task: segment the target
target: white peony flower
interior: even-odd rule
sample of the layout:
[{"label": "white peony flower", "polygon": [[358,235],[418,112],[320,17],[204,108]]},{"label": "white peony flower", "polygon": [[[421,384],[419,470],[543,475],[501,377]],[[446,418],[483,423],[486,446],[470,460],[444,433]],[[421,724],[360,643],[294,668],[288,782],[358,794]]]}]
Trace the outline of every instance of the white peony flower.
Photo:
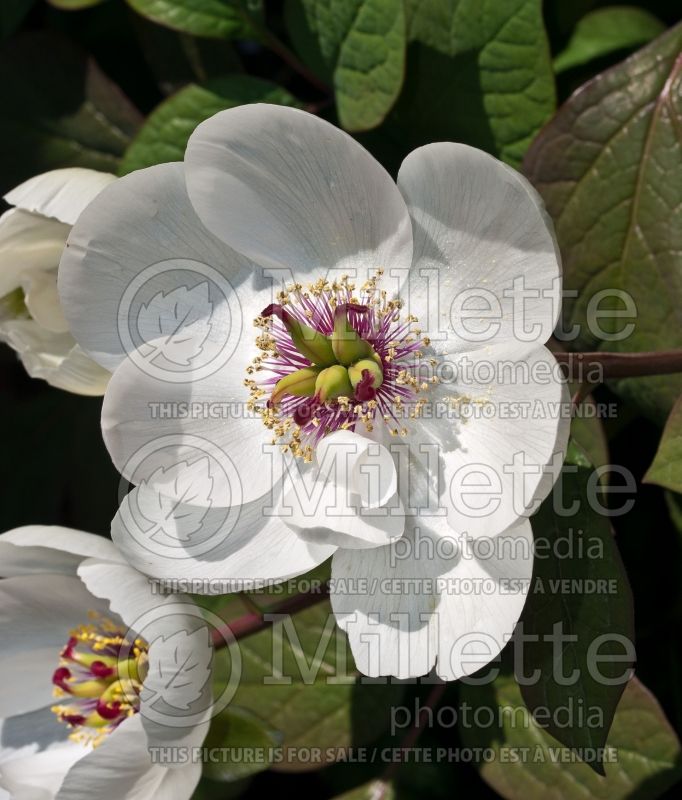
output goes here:
[{"label": "white peony flower", "polygon": [[110,374],[86,356],[71,335],[60,304],[57,289],[57,269],[69,232],[83,209],[116,176],[82,168],[70,168],[51,171],[34,177],[9,192],[4,199],[14,207],[0,216],[0,338],[16,351],[30,376],[43,379],[55,387],[80,394],[103,395]]},{"label": "white peony flower", "polygon": [[[0,692],[0,796],[18,800],[84,800],[88,798],[182,800],[191,796],[201,774],[201,764],[171,756],[171,748],[198,748],[206,735],[212,700],[209,661],[213,651],[200,614],[182,613],[197,607],[186,599],[153,595],[148,580],[124,562],[112,542],[90,534],[58,527],[31,526],[0,534],[0,636],[2,640],[2,688]],[[154,748],[165,748],[165,760],[153,758]]]},{"label": "white peony flower", "polygon": [[75,337],[89,355],[114,373],[105,397],[102,422],[105,441],[116,466],[135,486],[113,523],[113,538],[133,565],[156,577],[195,580],[194,591],[237,590],[247,582],[281,580],[306,572],[332,555],[331,606],[348,634],[359,669],[369,675],[416,676],[435,668],[445,680],[468,674],[494,658],[508,640],[521,613],[532,571],[532,535],[527,517],[549,491],[566,447],[567,427],[560,405],[567,397],[553,357],[543,345],[555,327],[560,305],[560,269],[553,234],[537,194],[520,175],[491,156],[465,145],[441,143],[419,148],[404,161],[397,182],[349,135],[302,110],[250,104],[218,114],[200,125],[189,141],[185,162],[161,165],[127,175],[101,193],[74,226],[60,269],[60,295]]}]

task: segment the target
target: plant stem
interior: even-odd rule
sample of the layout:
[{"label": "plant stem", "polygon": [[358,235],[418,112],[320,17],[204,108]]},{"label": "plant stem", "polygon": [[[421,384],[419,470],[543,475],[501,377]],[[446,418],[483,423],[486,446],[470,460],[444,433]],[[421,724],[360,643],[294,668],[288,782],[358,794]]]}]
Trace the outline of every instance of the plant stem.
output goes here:
[{"label": "plant stem", "polygon": [[318,90],[328,95],[332,93],[331,88],[321,80],[299,60],[295,54],[264,25],[250,13],[241,2],[236,4],[234,8],[258,35],[260,42],[274,53],[295,72],[296,72]]},{"label": "plant stem", "polygon": [[328,598],[328,588],[325,584],[318,592],[302,592],[287,598],[262,611],[251,611],[237,618],[228,624],[215,629],[212,634],[214,646],[218,648],[225,646],[227,642],[233,639],[238,640],[259,632],[269,626],[273,620],[264,620],[264,614],[271,615],[292,614],[321,602]]},{"label": "plant stem", "polygon": [[584,370],[584,366],[595,365],[600,367],[601,377],[590,382],[597,383],[604,379],[627,377],[636,377],[671,374],[682,372],[682,350],[671,350],[636,353],[587,352],[554,352],[554,356],[560,364],[566,366],[570,375],[576,366]]},{"label": "plant stem", "polygon": [[260,33],[264,44],[293,70],[310,83],[315,88],[327,95],[331,94],[332,90],[326,83],[322,81],[300,61],[296,55],[282,42],[268,30],[263,29]]}]

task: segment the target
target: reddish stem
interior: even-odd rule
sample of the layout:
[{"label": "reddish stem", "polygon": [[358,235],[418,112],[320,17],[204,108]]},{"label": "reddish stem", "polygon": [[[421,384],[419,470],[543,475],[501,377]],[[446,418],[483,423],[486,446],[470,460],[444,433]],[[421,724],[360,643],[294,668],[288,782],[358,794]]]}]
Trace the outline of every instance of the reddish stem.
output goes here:
[{"label": "reddish stem", "polygon": [[554,352],[554,356],[561,365],[567,366],[570,374],[576,365],[580,367],[589,364],[600,365],[603,378],[640,377],[645,376],[670,374],[682,372],[682,350],[672,350],[635,353],[583,352],[576,353],[566,352]]},{"label": "reddish stem", "polygon": [[328,588],[325,584],[316,592],[302,592],[283,600],[260,612],[252,611],[237,618],[221,627],[214,629],[212,635],[214,646],[219,649],[232,639],[241,639],[261,631],[269,626],[273,620],[264,620],[264,614],[270,615],[293,614],[327,599],[328,595]]}]

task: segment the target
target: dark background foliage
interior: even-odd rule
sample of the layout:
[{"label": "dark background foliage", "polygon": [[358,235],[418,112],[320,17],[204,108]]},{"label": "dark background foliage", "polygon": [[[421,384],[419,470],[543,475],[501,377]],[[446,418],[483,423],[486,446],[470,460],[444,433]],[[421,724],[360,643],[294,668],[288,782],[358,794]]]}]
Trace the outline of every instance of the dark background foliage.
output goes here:
[{"label": "dark background foliage", "polygon": [[[196,4],[226,9],[227,17],[206,25],[181,14],[164,18],[164,9],[175,2],[136,0],[3,0],[0,18],[0,188],[3,192],[36,173],[60,166],[80,165],[122,173],[150,164],[181,158],[187,135],[197,123],[219,109],[258,99],[299,105],[349,129],[392,173],[413,146],[443,138],[472,143],[527,171],[545,197],[559,231],[568,284],[578,285],[570,268],[581,233],[579,218],[570,218],[555,194],[543,147],[553,144],[555,111],[589,80],[599,92],[603,73],[679,21],[679,8],[667,0],[627,4],[630,9],[648,14],[629,21],[617,15],[607,27],[616,33],[612,45],[599,38],[593,55],[571,65],[569,44],[586,15],[613,5],[592,0],[526,0],[423,0],[406,0],[407,42],[395,33],[398,3],[376,3],[379,35],[370,48],[386,47],[378,99],[362,83],[363,64],[341,64],[334,38],[342,35],[320,10],[318,28],[311,23],[312,2],[240,2],[196,0]],[[616,417],[575,427],[574,440],[594,465],[609,462],[627,467],[639,482],[634,509],[611,522],[634,597],[638,679],[654,694],[674,731],[682,733],[682,534],[681,471],[668,481],[641,482],[658,451],[663,425],[681,388],[672,377],[659,383],[615,384],[597,389],[593,400],[617,404]],[[28,377],[10,349],[0,348],[0,410],[4,421],[0,531],[27,524],[60,524],[107,535],[122,486],[102,443],[99,428],[100,400],[73,396]],[[592,770],[516,771],[493,765],[442,763],[400,765],[390,777],[400,798],[493,797],[661,797],[681,776],[679,741],[641,685],[621,701],[627,706],[613,728],[614,741],[645,763],[646,769],[626,764],[622,775],[600,778]],[[340,764],[302,771],[265,771],[236,780],[201,782],[196,798],[256,797],[269,792],[331,798],[384,774],[385,765]],[[422,731],[419,747],[497,746],[517,743],[508,731],[483,732],[436,724]],[[522,703],[512,679],[503,676],[485,691],[461,684],[450,684],[441,703],[455,707],[466,699],[475,704]],[[664,333],[655,312],[656,301],[641,294],[641,304],[655,333],[631,349],[680,346],[680,320]],[[403,702],[410,707],[427,697],[430,686],[405,685]],[[326,0],[316,10],[337,6],[336,23],[369,4],[350,0],[345,8]],[[355,701],[352,742],[370,722]],[[396,746],[404,739],[384,734],[377,744]],[[273,719],[253,702],[252,709],[269,725]],[[679,54],[682,38],[679,27],[671,46]],[[676,225],[680,218],[672,211],[663,224]],[[280,716],[279,729],[295,723]],[[305,713],[294,702],[293,715]]]}]

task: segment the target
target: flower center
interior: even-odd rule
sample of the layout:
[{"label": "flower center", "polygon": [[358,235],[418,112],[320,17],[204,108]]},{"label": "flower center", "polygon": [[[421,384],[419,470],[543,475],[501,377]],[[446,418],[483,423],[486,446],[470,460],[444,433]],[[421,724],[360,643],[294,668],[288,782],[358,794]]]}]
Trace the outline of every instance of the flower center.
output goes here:
[{"label": "flower center", "polygon": [[82,625],[70,632],[70,638],[60,654],[59,665],[53,674],[54,696],[60,698],[69,698],[68,703],[53,706],[51,710],[73,730],[69,738],[75,741],[96,746],[125,719],[139,711],[140,703],[139,696],[147,669],[147,644],[141,638],[129,641],[120,625],[94,612],[88,612],[91,623]]},{"label": "flower center", "polygon": [[[388,300],[387,293],[377,287],[383,271],[379,271],[357,291],[346,275],[334,284],[321,280],[305,288],[298,283],[277,294],[279,303],[269,306],[253,323],[262,331],[255,341],[261,352],[247,369],[245,384],[250,390],[249,410],[260,414],[265,426],[275,434],[271,444],[281,443],[283,450],[311,462],[314,447],[324,435],[340,429],[371,432],[377,422],[388,425],[391,434],[405,436],[409,433],[402,420],[419,416],[427,398],[417,396],[429,389],[429,381],[419,380],[419,370],[424,355],[421,348],[431,344],[414,325],[419,321],[413,316],[401,317],[401,300]],[[435,366],[435,359],[429,359],[431,366]]]}]

